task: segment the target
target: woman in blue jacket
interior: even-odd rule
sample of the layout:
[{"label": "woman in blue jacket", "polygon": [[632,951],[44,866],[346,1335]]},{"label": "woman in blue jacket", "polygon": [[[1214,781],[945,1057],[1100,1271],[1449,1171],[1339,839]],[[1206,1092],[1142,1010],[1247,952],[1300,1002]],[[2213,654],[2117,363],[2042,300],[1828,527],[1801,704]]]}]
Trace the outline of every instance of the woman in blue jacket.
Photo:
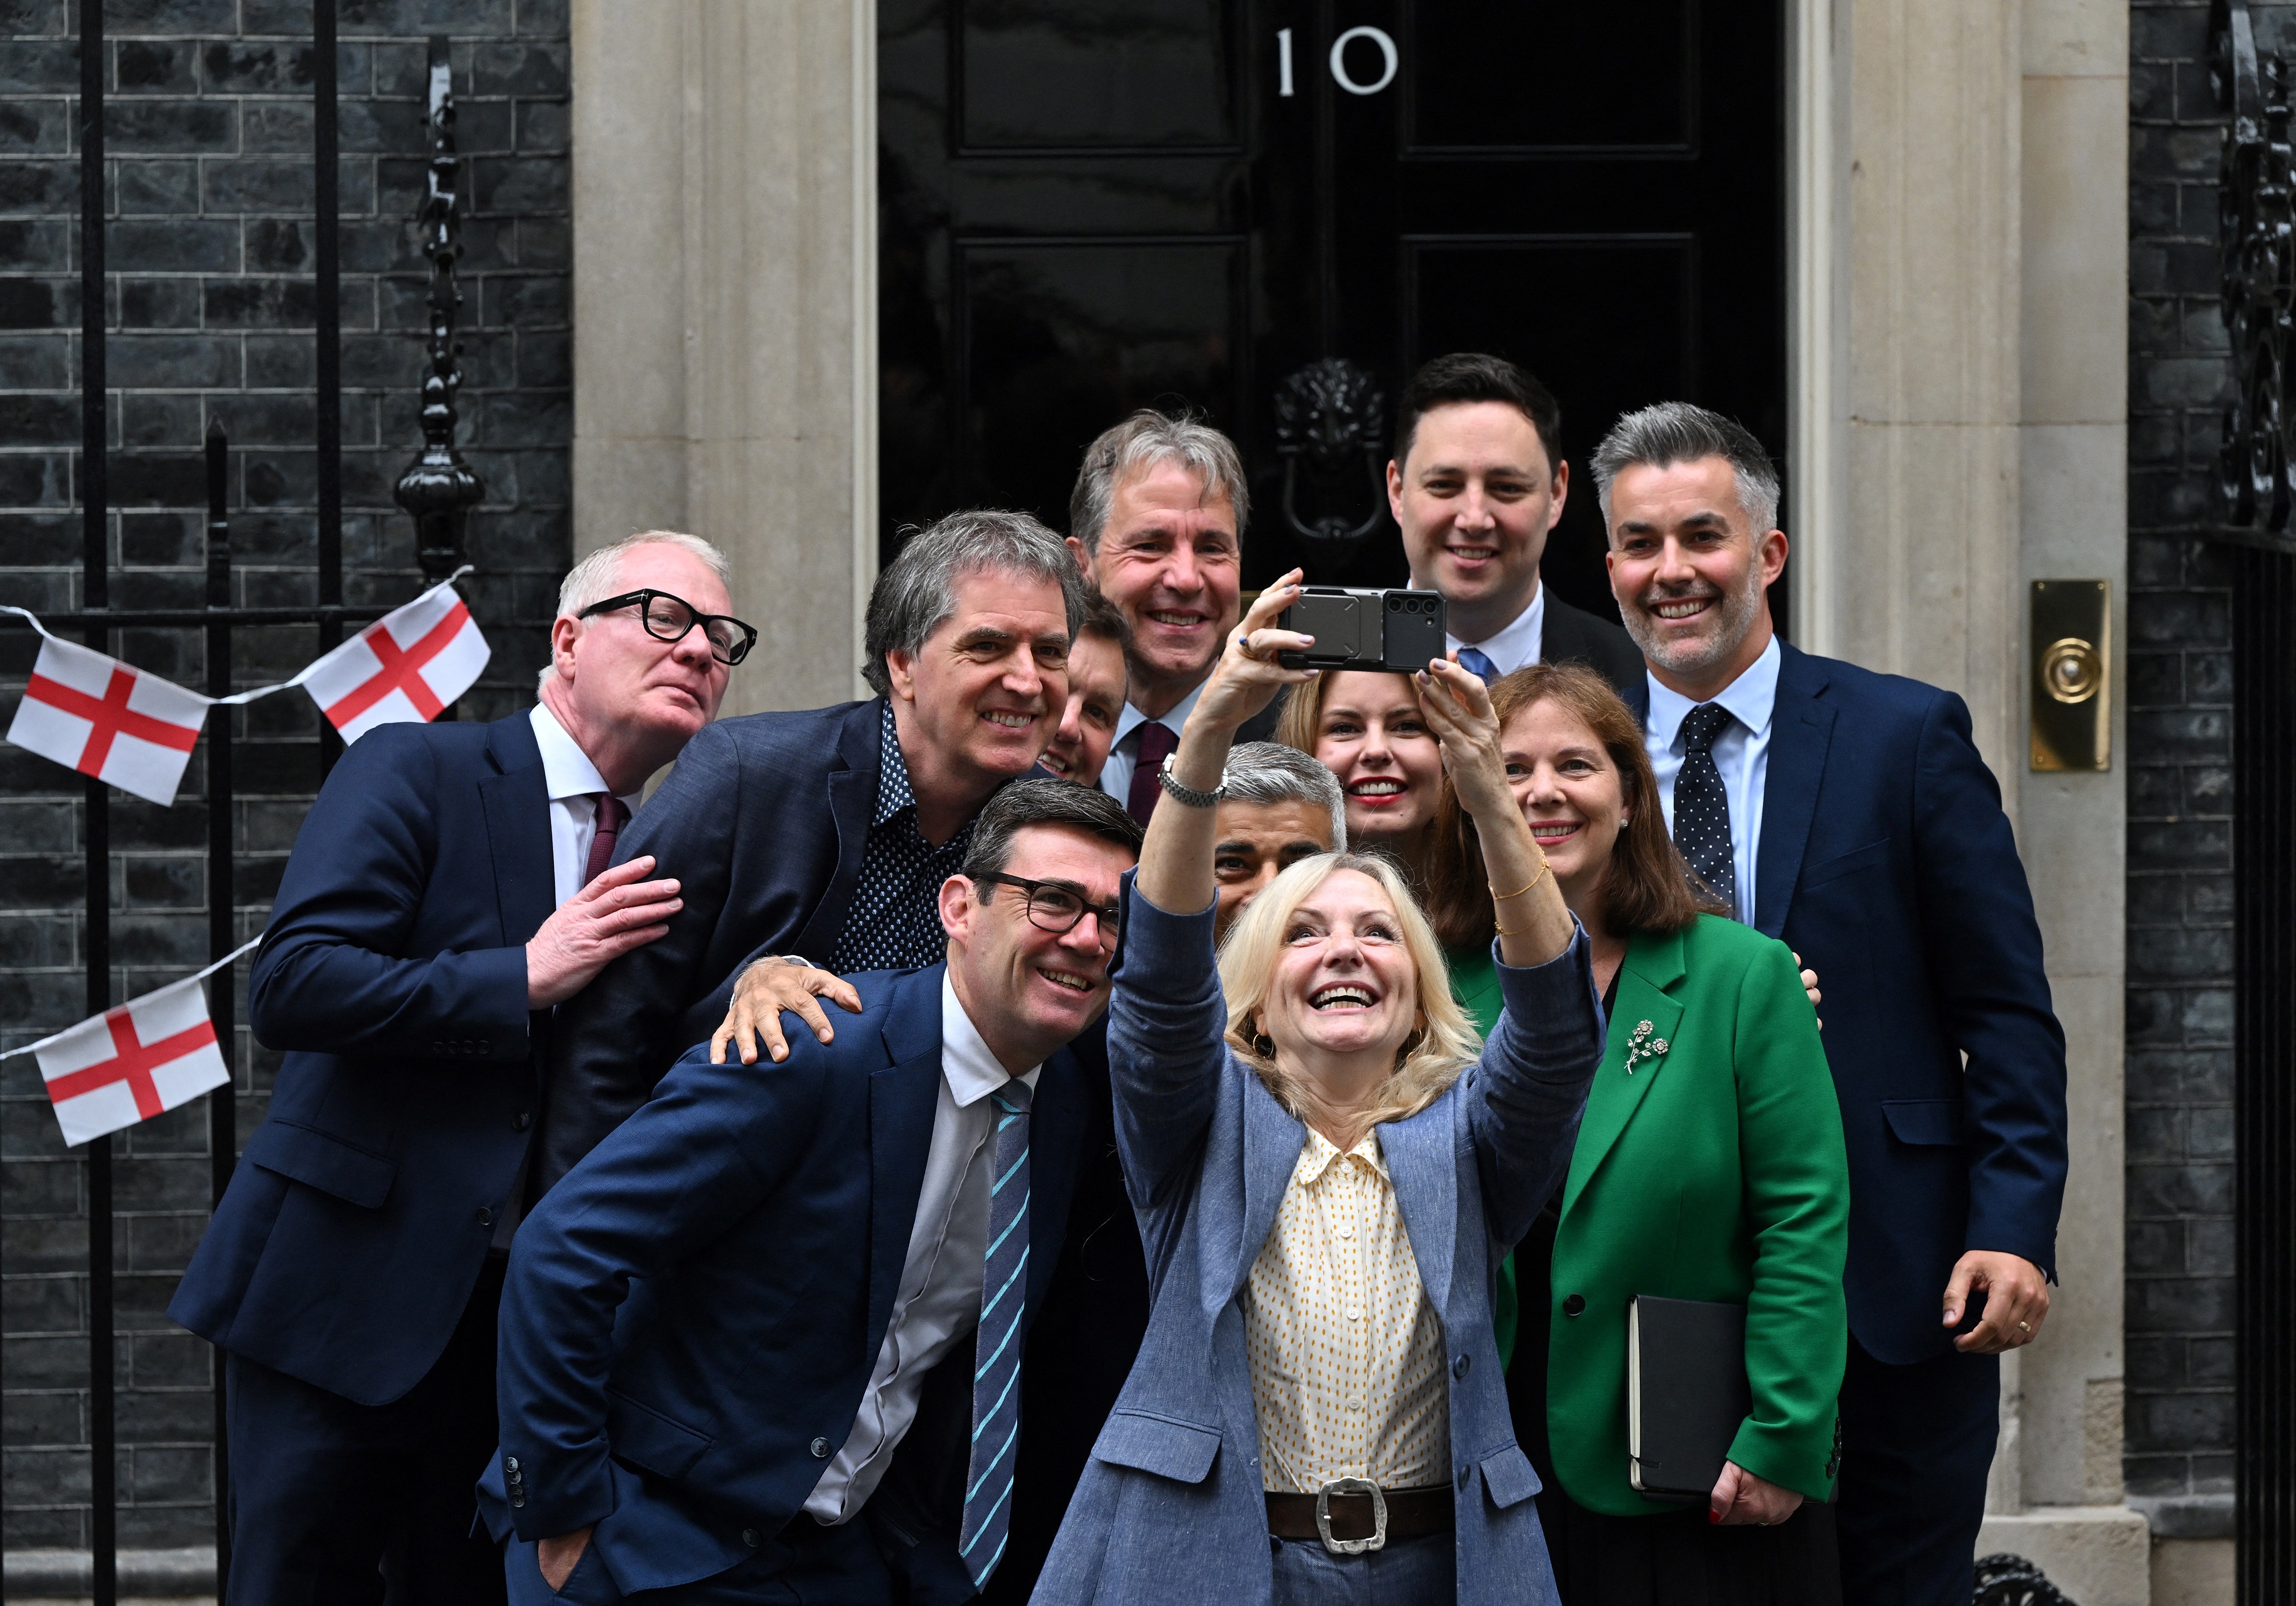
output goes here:
[{"label": "woman in blue jacket", "polygon": [[1441,950],[1403,878],[1384,858],[1323,854],[1289,868],[1238,918],[1214,971],[1214,805],[1233,733],[1282,686],[1310,677],[1275,660],[1309,640],[1271,625],[1297,594],[1297,571],[1258,600],[1200,697],[1169,762],[1130,900],[1108,1033],[1119,1143],[1147,1253],[1154,1301],[1147,1338],[1042,1573],[1035,1599],[1047,1602],[1301,1606],[1309,1601],[1554,1602],[1554,1581],[1532,1500],[1538,1483],[1513,1434],[1492,1332],[1489,1295],[1495,1262],[1528,1227],[1554,1186],[1602,1043],[1586,946],[1507,786],[1488,696],[1474,677],[1439,661],[1419,681],[1428,718],[1480,835],[1497,913],[1497,970],[1508,1007],[1482,1046],[1450,995]]}]

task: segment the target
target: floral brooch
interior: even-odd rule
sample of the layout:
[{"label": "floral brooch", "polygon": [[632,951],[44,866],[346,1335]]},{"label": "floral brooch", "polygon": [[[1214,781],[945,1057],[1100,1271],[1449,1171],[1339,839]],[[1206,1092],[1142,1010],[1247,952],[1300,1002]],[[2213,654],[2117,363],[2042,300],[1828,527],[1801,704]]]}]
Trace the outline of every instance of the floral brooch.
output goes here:
[{"label": "floral brooch", "polygon": [[1639,1022],[1630,1038],[1628,1053],[1625,1065],[1626,1074],[1632,1076],[1640,1064],[1665,1055],[1669,1046],[1668,1040],[1662,1037],[1652,1038],[1653,1024],[1648,1019]]}]

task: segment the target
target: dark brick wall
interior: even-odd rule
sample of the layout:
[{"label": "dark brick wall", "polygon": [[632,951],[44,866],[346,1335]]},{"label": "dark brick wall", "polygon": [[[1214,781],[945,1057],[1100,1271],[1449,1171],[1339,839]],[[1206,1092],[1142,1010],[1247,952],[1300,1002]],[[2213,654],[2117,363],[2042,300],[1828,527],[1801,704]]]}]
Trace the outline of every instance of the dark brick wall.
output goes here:
[{"label": "dark brick wall", "polygon": [[[203,603],[201,436],[219,418],[231,434],[231,501],[239,600],[249,604],[315,600],[313,173],[309,0],[111,0],[106,48],[112,604],[123,607]],[[570,539],[570,358],[566,0],[342,0],[339,48],[346,600],[394,605],[419,590],[411,523],[390,505],[390,488],[417,447],[424,274],[412,220],[423,188],[424,36],[433,27],[452,33],[466,184],[463,441],[489,494],[471,524],[475,575],[463,587],[496,653],[463,717],[491,719],[529,701]],[[58,610],[79,602],[77,11],[59,0],[0,0],[0,601]],[[4,1458],[0,1463],[6,1547],[86,1546],[86,1165],[61,1144],[31,1059],[0,1067],[0,1258],[4,1258]],[[115,1139],[123,1545],[194,1545],[211,1536],[209,1351],[166,1321],[163,1307],[204,1223],[209,1186],[204,1099]],[[84,1014],[80,783],[67,771],[0,745],[0,1047],[22,1044]],[[206,812],[199,754],[173,809],[111,794],[112,999],[145,992],[206,959]],[[238,925],[254,935],[319,774],[315,709],[290,692],[237,713]],[[280,679],[315,655],[313,629],[247,631],[232,666],[242,685]],[[198,690],[206,684],[201,638],[190,632],[126,631],[114,651]],[[235,1053],[242,1141],[261,1118],[275,1059],[242,1034]],[[0,709],[12,709],[34,653],[28,632],[0,628]]]},{"label": "dark brick wall", "polygon": [[[2210,516],[2213,463],[2230,382],[2218,295],[2217,220],[2219,125],[2207,78],[2207,0],[2132,6],[2128,672],[2127,1482],[2133,1496],[2227,1494],[2232,1487],[2234,1345],[2233,1013],[2229,568],[2224,550],[2195,537]],[[2296,43],[2286,12],[2259,10],[2260,44]]]}]

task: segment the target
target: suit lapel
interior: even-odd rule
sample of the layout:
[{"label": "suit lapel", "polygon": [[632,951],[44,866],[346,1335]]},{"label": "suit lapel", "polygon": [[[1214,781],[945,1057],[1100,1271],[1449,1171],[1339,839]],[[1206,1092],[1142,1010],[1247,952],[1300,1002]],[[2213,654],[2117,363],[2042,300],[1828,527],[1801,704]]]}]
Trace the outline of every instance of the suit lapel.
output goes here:
[{"label": "suit lapel", "polygon": [[1639,935],[1632,939],[1622,966],[1603,1058],[1590,1089],[1567,1176],[1562,1209],[1566,1217],[1663,1072],[1668,1057],[1664,1053],[1641,1057],[1631,1074],[1626,1068],[1630,1051],[1644,1021],[1651,1028],[1640,1036],[1645,1043],[1673,1042],[1684,1008],[1669,992],[1685,974],[1681,933],[1659,937]]},{"label": "suit lapel", "polygon": [[895,985],[881,1034],[889,1063],[870,1076],[871,1244],[868,1354],[874,1356],[882,1344],[906,1257],[930,1151],[942,1075],[939,987],[946,967],[935,966],[904,976]]},{"label": "suit lapel", "polygon": [[1447,1095],[1408,1119],[1378,1128],[1382,1152],[1427,1299],[1436,1312],[1447,1312],[1455,1258],[1457,1218],[1457,1170],[1453,1139],[1456,1101]]},{"label": "suit lapel", "polygon": [[556,906],[550,800],[540,752],[527,713],[521,712],[490,725],[487,754],[497,771],[478,782],[494,871],[503,946],[524,945]]},{"label": "suit lapel", "polygon": [[1837,711],[1820,697],[1829,678],[1822,662],[1781,643],[1783,650],[1765,781],[1762,832],[1758,851],[1755,925],[1773,938],[1782,935],[1807,846]]},{"label": "suit lapel", "polygon": [[826,802],[836,832],[836,860],[826,887],[795,945],[795,952],[819,964],[830,964],[854,896],[878,799],[882,766],[882,698],[855,704],[844,717],[837,747],[840,766],[831,768],[826,778]]},{"label": "suit lapel", "polygon": [[1089,1093],[1084,1069],[1070,1049],[1064,1048],[1047,1059],[1038,1077],[1031,1109],[1029,1136],[1030,1194],[1029,1231],[1030,1246],[1028,1309],[1041,1310],[1059,1256],[1040,1250],[1065,1238],[1083,1135],[1087,1122]]},{"label": "suit lapel", "polygon": [[1250,1069],[1233,1066],[1226,1072],[1245,1077],[1242,1113],[1244,1170],[1241,1226],[1236,1260],[1219,1301],[1222,1305],[1238,1295],[1267,1235],[1306,1142],[1306,1127],[1284,1110]]}]

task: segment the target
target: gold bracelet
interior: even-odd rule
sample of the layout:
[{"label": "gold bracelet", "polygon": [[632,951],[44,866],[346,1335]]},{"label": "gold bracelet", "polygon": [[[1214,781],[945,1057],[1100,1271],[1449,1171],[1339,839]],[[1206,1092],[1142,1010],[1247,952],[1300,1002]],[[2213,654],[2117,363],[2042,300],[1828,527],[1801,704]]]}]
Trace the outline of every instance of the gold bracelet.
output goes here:
[{"label": "gold bracelet", "polygon": [[1533,890],[1551,871],[1551,866],[1542,856],[1542,863],[1539,870],[1529,882],[1523,887],[1507,894],[1497,894],[1495,888],[1490,889],[1495,903],[1522,896]]}]

